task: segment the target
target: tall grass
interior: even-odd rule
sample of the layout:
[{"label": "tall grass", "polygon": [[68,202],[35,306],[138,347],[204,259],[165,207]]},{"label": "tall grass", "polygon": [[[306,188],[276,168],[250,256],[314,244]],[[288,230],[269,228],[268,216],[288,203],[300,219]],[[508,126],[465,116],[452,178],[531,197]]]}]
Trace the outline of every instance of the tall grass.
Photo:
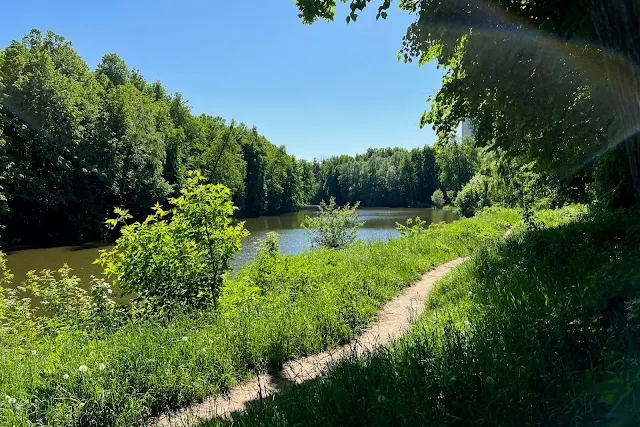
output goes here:
[{"label": "tall grass", "polygon": [[204,312],[180,315],[170,319],[130,321],[114,329],[98,331],[66,327],[25,343],[17,339],[0,343],[0,424],[20,426],[37,425],[75,426],[128,426],[145,424],[153,416],[223,391],[240,381],[261,371],[276,368],[291,357],[313,353],[344,342],[361,332],[372,320],[380,306],[418,278],[420,274],[443,262],[470,253],[479,246],[502,235],[507,228],[520,219],[516,211],[492,209],[474,218],[447,224],[435,224],[424,234],[388,242],[357,243],[341,251],[321,249],[297,255],[262,256],[245,267],[225,284],[217,312]]},{"label": "tall grass", "polygon": [[540,216],[548,226],[544,229],[516,234],[506,241],[489,244],[437,284],[428,301],[428,309],[408,334],[394,344],[359,360],[339,363],[324,377],[284,390],[272,400],[252,403],[246,412],[235,416],[232,423],[215,420],[202,425],[303,425],[307,426],[356,425],[637,425],[640,415],[640,222],[638,216],[617,212],[583,216],[563,225],[568,216],[548,212]]}]

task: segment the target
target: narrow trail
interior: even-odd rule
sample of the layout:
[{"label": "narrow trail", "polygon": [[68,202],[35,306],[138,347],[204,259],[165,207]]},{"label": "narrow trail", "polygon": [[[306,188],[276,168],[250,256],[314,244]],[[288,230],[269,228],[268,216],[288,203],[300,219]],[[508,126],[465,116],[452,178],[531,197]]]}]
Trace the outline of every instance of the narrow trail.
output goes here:
[{"label": "narrow trail", "polygon": [[195,404],[172,414],[166,414],[155,420],[152,426],[194,426],[199,419],[210,419],[218,417],[228,417],[235,412],[243,411],[247,403],[253,400],[265,398],[276,393],[284,386],[291,384],[298,384],[314,378],[321,374],[333,363],[341,360],[359,357],[362,354],[387,344],[401,336],[424,310],[427,295],[437,281],[468,258],[458,258],[441,265],[423,275],[421,279],[385,305],[379,313],[376,321],[358,338],[343,346],[314,355],[290,361],[283,366],[282,370],[276,373],[259,375],[232,388],[227,394],[213,396],[199,404]]}]

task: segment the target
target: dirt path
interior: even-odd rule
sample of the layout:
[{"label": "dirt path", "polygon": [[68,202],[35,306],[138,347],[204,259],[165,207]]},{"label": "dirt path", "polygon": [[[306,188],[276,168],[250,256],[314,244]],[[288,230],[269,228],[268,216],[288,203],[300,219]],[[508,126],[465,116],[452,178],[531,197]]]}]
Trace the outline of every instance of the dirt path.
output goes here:
[{"label": "dirt path", "polygon": [[316,377],[325,371],[329,365],[337,361],[357,357],[367,351],[386,345],[403,334],[414,320],[424,311],[426,296],[436,282],[456,266],[464,262],[467,258],[458,258],[439,266],[426,274],[415,284],[405,289],[403,293],[388,302],[379,313],[378,318],[358,339],[340,347],[307,357],[291,361],[284,365],[282,370],[275,374],[264,374],[233,387],[228,394],[214,396],[201,403],[190,406],[176,413],[164,415],[154,422],[153,426],[194,426],[199,419],[210,419],[216,417],[229,417],[232,413],[244,410],[246,402],[270,396],[287,384],[298,384]]}]

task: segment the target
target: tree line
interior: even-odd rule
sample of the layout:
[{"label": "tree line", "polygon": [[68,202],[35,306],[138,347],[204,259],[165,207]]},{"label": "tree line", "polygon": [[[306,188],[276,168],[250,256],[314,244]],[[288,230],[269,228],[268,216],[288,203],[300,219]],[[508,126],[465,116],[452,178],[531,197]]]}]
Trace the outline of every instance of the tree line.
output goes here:
[{"label": "tree line", "polygon": [[145,217],[155,203],[177,194],[185,184],[187,170],[200,169],[207,182],[221,183],[230,188],[238,217],[288,212],[307,204],[314,190],[313,164],[288,154],[283,146],[275,146],[253,127],[205,114],[197,116],[191,113],[188,103],[179,93],[169,94],[161,82],[147,82],[139,70],[131,69],[116,53],[105,54],[93,72],[62,35],[33,30],[20,41],[13,41],[0,52],[0,188],[2,235],[5,246],[23,246],[74,243],[105,237],[104,222],[116,206],[128,209],[134,217]]},{"label": "tree line", "polygon": [[[534,162],[512,155],[499,148],[488,149],[477,145],[472,137],[459,139],[451,135],[432,146],[408,150],[401,148],[369,149],[366,153],[353,156],[335,156],[313,164],[317,183],[313,202],[328,201],[333,196],[338,204],[354,203],[359,202],[364,206],[407,207],[441,207],[447,203],[466,216],[470,216],[483,207],[497,205],[508,207],[522,207],[526,205],[540,207],[558,207],[567,203],[592,201],[607,195],[612,196],[611,185],[619,185],[619,177],[611,177],[611,172],[616,170],[604,161],[573,175],[560,178],[540,170]],[[614,200],[609,196],[606,204],[613,204]]]},{"label": "tree line", "polygon": [[353,203],[360,202],[362,206],[384,206],[389,207],[432,206],[431,195],[438,189],[458,191],[468,182],[477,166],[479,153],[471,139],[466,139],[462,141],[451,140],[449,144],[439,147],[426,146],[409,150],[401,148],[368,149],[366,153],[353,156],[344,155],[331,157],[314,164],[317,185],[314,202],[327,201],[334,195],[338,204]]}]

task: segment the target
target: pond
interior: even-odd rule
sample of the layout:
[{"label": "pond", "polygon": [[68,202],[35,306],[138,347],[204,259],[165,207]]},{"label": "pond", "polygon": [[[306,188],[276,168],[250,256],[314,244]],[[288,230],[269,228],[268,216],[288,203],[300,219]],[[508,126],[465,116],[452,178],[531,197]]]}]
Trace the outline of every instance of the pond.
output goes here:
[{"label": "pond", "polygon": [[[14,275],[14,285],[22,281],[29,270],[57,269],[65,263],[71,267],[76,275],[83,279],[83,283],[87,283],[91,275],[100,276],[102,269],[98,266],[91,263],[97,258],[99,249],[108,249],[112,246],[100,244],[90,244],[86,245],[24,250],[8,253],[7,264]],[[306,215],[314,215],[318,212],[314,206],[301,211],[275,216],[267,216],[245,219],[245,227],[251,234],[243,240],[242,249],[231,262],[234,270],[255,257],[258,242],[265,237],[268,232],[279,232],[281,253],[298,253],[309,248],[309,243],[305,230],[300,227]],[[364,227],[359,231],[358,238],[368,240],[386,240],[397,237],[396,222],[404,223],[407,219],[419,216],[428,223],[444,221],[449,222],[456,220],[458,216],[450,210],[418,208],[360,208],[358,211],[360,220],[365,221]]]}]

